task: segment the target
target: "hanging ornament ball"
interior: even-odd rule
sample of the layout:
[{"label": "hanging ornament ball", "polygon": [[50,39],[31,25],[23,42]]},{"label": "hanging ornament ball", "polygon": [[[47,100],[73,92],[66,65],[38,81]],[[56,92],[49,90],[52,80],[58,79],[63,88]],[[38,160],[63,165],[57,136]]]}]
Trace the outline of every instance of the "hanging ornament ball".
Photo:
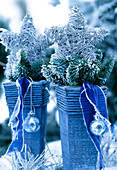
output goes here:
[{"label": "hanging ornament ball", "polygon": [[100,136],[105,132],[106,128],[106,127],[105,123],[101,120],[93,120],[90,124],[90,129],[91,133],[95,135]]},{"label": "hanging ornament ball", "polygon": [[37,132],[40,128],[40,123],[38,118],[30,115],[26,117],[24,121],[24,127],[25,131],[30,132],[30,133]]}]

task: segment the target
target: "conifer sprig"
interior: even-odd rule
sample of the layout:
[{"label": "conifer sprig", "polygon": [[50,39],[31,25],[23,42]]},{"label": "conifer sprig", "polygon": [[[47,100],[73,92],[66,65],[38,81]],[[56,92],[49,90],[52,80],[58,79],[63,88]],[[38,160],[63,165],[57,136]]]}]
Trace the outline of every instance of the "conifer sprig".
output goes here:
[{"label": "conifer sprig", "polygon": [[111,57],[107,61],[102,54],[100,50],[96,51],[95,47],[98,43],[104,39],[104,37],[108,35],[108,31],[106,29],[94,28],[89,28],[83,16],[78,7],[74,7],[69,17],[69,19],[68,24],[63,27],[53,27],[49,30],[46,30],[46,34],[52,41],[57,43],[57,47],[55,51],[55,54],[51,56],[50,63],[49,67],[43,66],[43,67],[42,71],[47,80],[51,81],[56,84],[64,85],[77,86],[81,86],[83,82],[88,81],[92,84],[94,84],[101,85],[105,83],[107,79],[108,79],[113,67],[114,63],[114,61],[112,57]]}]

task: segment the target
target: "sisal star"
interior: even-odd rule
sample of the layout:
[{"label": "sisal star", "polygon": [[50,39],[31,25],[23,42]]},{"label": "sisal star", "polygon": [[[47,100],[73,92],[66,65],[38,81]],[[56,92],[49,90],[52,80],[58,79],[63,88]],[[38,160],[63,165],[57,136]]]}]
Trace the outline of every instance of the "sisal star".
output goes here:
[{"label": "sisal star", "polygon": [[33,24],[33,20],[31,16],[28,14],[27,14],[24,19],[21,26],[20,31],[20,33],[16,33],[8,31],[2,32],[0,34],[0,38],[2,41],[1,43],[5,45],[7,50],[8,48],[11,52],[11,54],[16,55],[16,52],[20,51],[18,50],[25,51],[26,55],[26,58],[30,61],[28,62],[32,62],[39,59],[40,58],[45,55],[46,49],[49,47],[50,43],[45,35],[39,34],[37,34],[36,30]]},{"label": "sisal star", "polygon": [[78,7],[74,7],[72,10],[71,15],[70,13],[68,24],[62,27],[56,27],[58,26],[53,27],[49,30],[45,30],[47,31],[45,32],[53,41],[57,42],[58,46],[57,50],[56,51],[56,56],[59,58],[63,58],[71,54],[75,54],[87,60],[90,59],[95,59],[95,45],[96,45],[101,41],[105,38],[104,37],[108,35],[108,31],[106,29],[94,28],[89,28],[83,16]]}]

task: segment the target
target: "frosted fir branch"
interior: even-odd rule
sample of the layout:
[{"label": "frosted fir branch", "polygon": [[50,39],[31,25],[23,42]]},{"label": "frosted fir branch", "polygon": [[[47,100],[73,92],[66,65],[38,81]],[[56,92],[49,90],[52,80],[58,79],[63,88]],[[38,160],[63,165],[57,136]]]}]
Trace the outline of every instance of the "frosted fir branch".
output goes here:
[{"label": "frosted fir branch", "polygon": [[95,0],[95,3],[97,7],[101,7],[99,6],[106,4],[104,3],[109,3],[114,0],[100,0],[102,1],[98,0]]},{"label": "frosted fir branch", "polygon": [[100,76],[97,78],[101,79],[98,81],[102,81],[102,84],[105,84],[107,80],[108,80],[113,69],[115,63],[115,59],[111,56],[105,57],[105,59],[106,60],[102,61],[101,68],[100,72],[98,76]]},{"label": "frosted fir branch", "polygon": [[38,60],[42,60],[42,59],[45,55],[47,51],[47,50],[52,43],[51,43],[46,35],[38,34],[37,33],[35,28],[33,24],[33,20],[31,16],[28,13],[24,18],[20,31],[20,33],[15,33],[8,31],[4,31],[0,33],[0,37],[2,41],[1,43],[5,45],[7,50],[8,48],[14,56],[14,60],[16,56],[16,52],[18,52],[21,48],[21,51],[25,51],[27,60],[32,64],[34,61]]},{"label": "frosted fir branch", "polygon": [[67,80],[70,85],[72,86],[76,86],[80,85],[80,86],[84,83],[82,82],[88,81],[92,84],[94,83],[95,77],[95,76],[99,74],[100,70],[100,66],[101,68],[99,61],[89,61],[87,62],[83,59],[76,59],[74,63],[73,61],[68,67],[66,73],[67,71],[66,76]]},{"label": "frosted fir branch", "polygon": [[98,10],[98,17],[101,25],[102,24],[106,24],[107,28],[109,28],[111,30],[114,28],[112,27],[116,27],[116,19],[117,7],[116,9],[117,5],[117,0],[113,0],[113,1],[109,3],[105,3],[104,5],[100,6],[100,8]]},{"label": "frosted fir branch", "polygon": [[99,8],[98,10],[97,8],[98,17],[98,21],[97,21],[98,23],[101,27],[106,26],[110,31],[110,36],[106,37],[105,41],[103,41],[103,45],[101,42],[100,46],[102,47],[105,54],[105,56],[107,56],[111,55],[115,57],[116,59],[117,57],[116,58],[117,47],[116,49],[117,45],[117,36],[116,32],[117,28],[117,0],[113,0],[110,2],[105,2],[105,4],[102,4]]},{"label": "frosted fir branch", "polygon": [[114,6],[116,10],[117,4],[117,0],[112,0],[112,2],[106,3],[105,4],[100,6],[98,11],[99,15],[100,18],[104,17],[105,14],[108,14],[109,11],[109,13],[112,12],[111,9],[114,9]]},{"label": "frosted fir branch", "polygon": [[[45,77],[47,81],[52,82],[54,84],[64,85],[68,85],[67,81],[63,75],[65,74],[66,76],[66,71],[64,74],[58,73],[60,74],[56,74],[56,72],[52,72],[51,67],[51,65],[42,65],[42,73],[44,77]],[[62,78],[61,76],[62,74]]]}]

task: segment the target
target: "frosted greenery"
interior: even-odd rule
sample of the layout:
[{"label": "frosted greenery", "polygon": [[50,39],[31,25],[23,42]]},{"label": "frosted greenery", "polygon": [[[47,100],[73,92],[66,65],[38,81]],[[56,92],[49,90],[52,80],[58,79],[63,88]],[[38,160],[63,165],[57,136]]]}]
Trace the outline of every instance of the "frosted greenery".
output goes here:
[{"label": "frosted greenery", "polygon": [[101,43],[101,45],[99,45],[103,47],[103,51],[104,51],[106,55],[110,55],[110,54],[114,56],[116,59],[117,61],[117,0],[112,0],[114,1],[110,0],[113,2],[107,2],[98,9],[98,18],[99,26],[102,27],[105,25],[110,31],[110,34],[107,38],[106,36],[104,43],[103,41],[103,46]]},{"label": "frosted greenery", "polygon": [[43,65],[43,67],[42,71],[47,80],[51,81],[56,84],[75,86],[83,85],[82,84],[83,82],[88,81],[92,84],[96,84],[101,85],[105,83],[109,76],[112,70],[114,63],[114,59],[110,56],[107,61],[103,56],[100,50],[96,50],[96,45],[103,40],[106,35],[108,35],[108,31],[106,29],[94,28],[89,28],[83,16],[78,7],[74,7],[72,10],[71,15],[70,13],[68,24],[63,27],[53,27],[45,32],[51,40],[57,44],[57,47],[55,51],[55,54],[53,54],[50,60],[50,65],[46,66],[47,65]]},{"label": "frosted greenery", "polygon": [[[108,107],[110,120],[113,124],[117,119],[117,116],[116,118],[117,112],[117,87],[116,89],[117,85],[117,0],[105,0],[105,1],[102,5],[101,3],[99,8],[98,6],[96,10],[96,12],[97,16],[94,24],[95,24],[94,26],[98,25],[100,27],[106,26],[110,31],[109,37],[108,35],[103,42],[99,44],[99,48],[101,47],[102,50],[108,61],[108,56],[113,55],[115,59],[115,64],[113,70],[109,79],[106,85],[107,85],[110,92],[110,94],[108,98]],[[95,0],[97,1],[100,3],[100,0]],[[108,64],[109,66],[109,63]]]},{"label": "frosted greenery", "polygon": [[108,3],[114,0],[95,0],[95,3],[97,7],[98,7],[105,4],[106,3]]},{"label": "frosted greenery", "polygon": [[94,60],[86,62],[84,59],[80,58],[78,59],[76,59],[75,62],[72,62],[71,60],[70,64],[67,69],[67,73],[66,76],[69,84],[74,86],[75,85],[77,86],[78,84],[83,85],[81,84],[87,80],[89,82],[93,83],[95,78],[95,75],[98,75],[100,70],[100,62],[98,60]]},{"label": "frosted greenery", "polygon": [[[38,60],[32,63],[32,65],[31,65],[28,60],[27,62],[25,55],[26,56],[24,51],[20,51],[20,49],[18,53],[16,53],[17,61],[16,59],[13,65],[13,62],[11,60],[12,55],[10,58],[10,61],[8,58],[8,64],[6,66],[6,70],[5,72],[7,76],[9,79],[10,80],[15,81],[19,78],[24,77],[28,79],[29,78],[30,78],[35,81],[38,81],[44,79],[44,78],[41,72],[42,67],[42,63],[44,63],[40,60]],[[14,56],[13,57],[14,59]]]},{"label": "frosted greenery", "polygon": [[[46,58],[47,51],[51,43],[46,35],[39,33],[37,33],[35,28],[33,24],[33,20],[31,16],[28,13],[24,18],[20,29],[20,33],[16,33],[8,31],[9,30],[2,30],[2,32],[0,34],[1,43],[5,45],[6,46],[6,50],[8,49],[10,50],[10,54],[8,57],[8,62],[6,68],[6,76],[10,79],[14,81],[16,80],[16,78],[23,76],[30,77],[30,71],[32,71],[33,74],[32,79],[34,76],[36,80],[38,79],[39,81],[42,77],[42,75],[39,79],[40,73],[41,75],[40,69],[42,62],[43,62],[47,59]],[[24,60],[24,56],[22,60],[21,55],[18,54],[21,52],[25,52],[25,58]],[[35,74],[35,69],[39,69],[36,72]],[[34,66],[36,66],[36,67],[33,71]],[[29,67],[29,68],[27,67],[28,65]],[[38,75],[36,74],[39,73]],[[37,65],[36,63],[37,61]],[[31,66],[31,70],[30,69]],[[29,72],[29,76],[28,74]]]}]

